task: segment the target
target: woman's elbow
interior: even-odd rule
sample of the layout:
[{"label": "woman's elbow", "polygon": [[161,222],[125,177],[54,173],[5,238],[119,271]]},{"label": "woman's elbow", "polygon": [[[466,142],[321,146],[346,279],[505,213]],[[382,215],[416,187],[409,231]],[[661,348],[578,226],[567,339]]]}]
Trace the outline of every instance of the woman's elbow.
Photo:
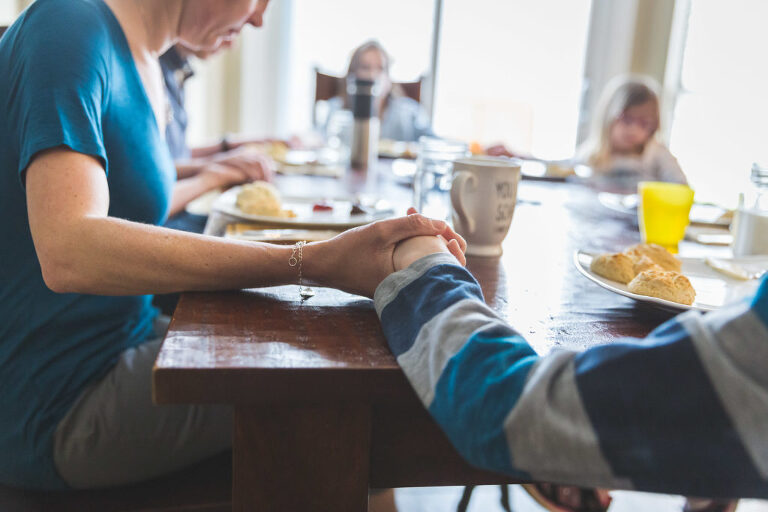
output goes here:
[{"label": "woman's elbow", "polygon": [[64,262],[63,258],[51,257],[43,258],[39,257],[39,261],[43,280],[46,286],[52,291],[59,294],[83,292],[82,287],[82,280],[78,278],[78,274],[70,263]]}]

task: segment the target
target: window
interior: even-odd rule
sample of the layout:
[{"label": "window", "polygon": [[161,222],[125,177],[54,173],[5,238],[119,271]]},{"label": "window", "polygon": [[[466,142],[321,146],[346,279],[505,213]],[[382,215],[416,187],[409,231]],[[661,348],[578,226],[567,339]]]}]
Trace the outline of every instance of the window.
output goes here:
[{"label": "window", "polygon": [[567,158],[572,156],[575,149],[591,0],[512,0],[505,2],[494,0],[445,0],[437,76],[435,106],[435,130],[439,135],[488,143],[502,141],[512,148],[546,158]]},{"label": "window", "polygon": [[434,0],[390,0],[386,2],[362,2],[358,0],[332,0],[320,2],[313,0],[293,0],[291,17],[290,62],[289,99],[286,112],[290,119],[289,132],[305,131],[310,125],[314,96],[314,66],[325,72],[341,76],[345,74],[352,51],[358,46],[369,39],[377,39],[389,53],[392,59],[391,74],[394,81],[413,81],[428,73],[429,69],[433,24]]},{"label": "window", "polygon": [[763,0],[734,0],[730,2],[715,0],[691,0],[685,39],[679,90],[673,116],[670,138],[670,149],[677,157],[696,193],[697,200],[714,201],[724,205],[735,206],[739,194],[749,186],[749,170],[753,161],[768,162],[768,93],[765,86],[768,81],[768,47],[764,27],[768,14],[768,3]]}]

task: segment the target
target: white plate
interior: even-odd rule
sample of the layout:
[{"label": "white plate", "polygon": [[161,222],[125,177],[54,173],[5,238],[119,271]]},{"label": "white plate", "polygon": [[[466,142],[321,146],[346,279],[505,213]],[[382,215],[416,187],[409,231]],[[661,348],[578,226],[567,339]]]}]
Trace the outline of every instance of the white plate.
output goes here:
[{"label": "white plate", "polygon": [[[679,258],[682,263],[682,272],[690,281],[696,292],[695,302],[690,306],[652,297],[635,294],[628,290],[627,285],[610,280],[596,274],[590,270],[590,265],[594,255],[583,251],[576,251],[574,255],[574,264],[581,274],[598,285],[610,291],[641,302],[645,302],[668,310],[683,311],[687,310],[712,311],[737,300],[754,293],[759,285],[760,280],[741,281],[726,276],[707,265],[703,258]],[[755,257],[737,258],[730,260],[750,271],[768,270],[768,256],[753,256]]]},{"label": "white plate", "polygon": [[[720,217],[728,211],[720,206],[708,203],[694,203],[690,212],[690,222],[695,224],[728,227],[732,219]],[[605,192],[598,193],[598,201],[604,206],[614,211],[631,216],[637,216],[638,198],[637,194],[621,194]]]},{"label": "white plate", "polygon": [[[283,209],[293,210],[297,217],[289,218],[247,214],[241,211],[236,205],[236,198],[242,187],[238,186],[230,189],[223,193],[217,198],[212,207],[215,210],[240,219],[274,225],[323,227],[336,228],[348,228],[362,225],[392,216],[394,212],[381,201],[377,204],[378,208],[370,207],[370,213],[362,214],[350,214],[354,201],[350,198],[326,198],[318,197],[312,198],[283,196]],[[333,211],[327,212],[312,212],[313,204],[322,202],[333,206]]]}]

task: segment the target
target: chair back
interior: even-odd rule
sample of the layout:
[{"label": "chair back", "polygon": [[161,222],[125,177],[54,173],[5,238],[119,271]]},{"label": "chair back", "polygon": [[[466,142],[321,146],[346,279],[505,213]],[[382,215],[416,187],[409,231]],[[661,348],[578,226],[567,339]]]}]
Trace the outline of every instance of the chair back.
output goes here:
[{"label": "chair back", "polygon": [[315,104],[319,101],[326,101],[342,93],[345,85],[345,78],[323,73],[317,68],[315,68],[315,81],[316,85],[315,90]]}]

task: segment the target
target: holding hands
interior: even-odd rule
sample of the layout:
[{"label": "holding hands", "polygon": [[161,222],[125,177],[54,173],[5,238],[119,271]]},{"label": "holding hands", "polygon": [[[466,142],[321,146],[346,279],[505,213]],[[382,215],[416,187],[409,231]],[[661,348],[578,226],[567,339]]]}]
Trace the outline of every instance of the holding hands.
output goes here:
[{"label": "holding hands", "polygon": [[[466,242],[458,234],[455,238],[447,239],[441,234],[436,236],[416,236],[402,241],[397,245],[393,254],[393,264],[395,271],[403,270],[419,259],[428,255],[438,253],[448,253],[453,255],[463,267],[466,263],[466,259],[464,253],[466,246]],[[416,214],[415,208],[410,208],[407,213],[410,215]]]},{"label": "holding hands", "polygon": [[390,274],[407,266],[414,261],[429,254],[444,252],[452,254],[460,264],[465,265],[464,251],[467,243],[444,222],[427,218],[410,209],[407,216],[374,223],[347,231],[330,240],[308,245],[305,249],[305,264],[306,276],[316,284],[333,287],[349,292],[371,297],[379,283]]}]

